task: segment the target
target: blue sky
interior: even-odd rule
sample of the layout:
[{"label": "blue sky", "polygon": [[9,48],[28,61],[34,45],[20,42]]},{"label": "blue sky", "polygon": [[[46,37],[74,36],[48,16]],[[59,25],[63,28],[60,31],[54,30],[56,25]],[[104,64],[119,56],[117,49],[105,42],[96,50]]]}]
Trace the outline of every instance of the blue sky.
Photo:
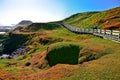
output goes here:
[{"label": "blue sky", "polygon": [[76,13],[91,11],[101,11],[116,7],[120,6],[120,0],[0,0],[0,25],[6,25],[15,24],[22,20],[32,20],[34,22],[44,22],[55,21],[59,20],[64,19],[64,18]]}]

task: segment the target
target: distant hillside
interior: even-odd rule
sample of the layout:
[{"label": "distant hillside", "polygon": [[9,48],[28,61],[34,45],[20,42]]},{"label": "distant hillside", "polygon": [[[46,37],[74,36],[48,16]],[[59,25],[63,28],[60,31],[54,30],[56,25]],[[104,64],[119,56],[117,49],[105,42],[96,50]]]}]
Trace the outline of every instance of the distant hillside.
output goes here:
[{"label": "distant hillside", "polygon": [[18,27],[13,31],[16,32],[14,31],[25,32],[33,32],[41,30],[51,30],[55,29],[60,28],[60,26],[54,23],[32,23],[31,25]]},{"label": "distant hillside", "polygon": [[110,29],[119,29],[120,31],[120,7],[116,7],[118,8],[115,8],[108,10],[100,12],[93,12],[79,13],[72,16],[64,20],[63,22],[67,23],[76,27],[93,28],[92,27],[98,26],[99,28]]},{"label": "distant hillside", "polygon": [[22,26],[31,25],[32,23],[33,22],[28,20],[24,20],[20,22],[16,25],[18,26]]},{"label": "distant hillside", "polygon": [[79,21],[79,22],[84,20],[90,17],[94,14],[99,13],[97,12],[86,12],[82,13],[78,13],[71,16],[65,19],[64,21],[70,24],[74,24]]},{"label": "distant hillside", "polygon": [[30,25],[26,28],[26,30],[33,31],[37,31],[42,29],[47,30],[51,30],[59,28],[61,26],[56,25],[58,24],[52,23],[34,23]]}]

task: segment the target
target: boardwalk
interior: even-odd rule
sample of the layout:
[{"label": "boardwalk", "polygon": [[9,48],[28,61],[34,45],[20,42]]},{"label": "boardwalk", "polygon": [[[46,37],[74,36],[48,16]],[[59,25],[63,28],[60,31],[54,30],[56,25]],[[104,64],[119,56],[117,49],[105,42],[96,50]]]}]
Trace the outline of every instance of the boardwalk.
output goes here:
[{"label": "boardwalk", "polygon": [[60,24],[65,27],[69,30],[75,33],[82,34],[92,34],[99,37],[106,39],[109,39],[113,41],[120,42],[120,31],[115,30],[111,30],[97,29],[93,29],[81,28],[77,28],[67,24],[63,23]]}]

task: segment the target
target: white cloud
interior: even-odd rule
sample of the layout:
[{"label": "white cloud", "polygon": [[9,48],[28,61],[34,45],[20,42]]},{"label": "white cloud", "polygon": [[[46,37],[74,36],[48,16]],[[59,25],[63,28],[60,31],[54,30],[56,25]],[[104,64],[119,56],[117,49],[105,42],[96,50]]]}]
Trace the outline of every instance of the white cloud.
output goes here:
[{"label": "white cloud", "polygon": [[6,2],[4,6],[6,6],[3,8],[5,9],[1,11],[0,16],[0,24],[3,24],[8,25],[17,23],[22,20],[31,20],[35,22],[46,22],[58,20],[63,19],[65,16],[65,10],[64,6],[60,1],[52,0],[6,0]]}]

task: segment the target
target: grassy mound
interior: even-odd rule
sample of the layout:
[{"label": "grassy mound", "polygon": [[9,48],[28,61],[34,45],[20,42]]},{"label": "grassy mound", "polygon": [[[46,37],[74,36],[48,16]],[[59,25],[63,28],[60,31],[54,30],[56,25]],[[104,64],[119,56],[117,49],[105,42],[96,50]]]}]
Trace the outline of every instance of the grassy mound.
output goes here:
[{"label": "grassy mound", "polygon": [[61,26],[55,23],[32,23],[31,25],[27,26],[22,26],[18,27],[13,31],[16,32],[37,32],[43,30],[54,30],[60,28]]},{"label": "grassy mound", "polygon": [[25,29],[25,30],[30,31],[38,31],[42,29],[43,30],[53,30],[59,28],[60,28],[60,26],[56,24],[52,23],[34,23],[32,24]]},{"label": "grassy mound", "polygon": [[59,42],[59,43],[52,44],[48,49],[48,53],[46,57],[50,66],[53,66],[59,63],[66,64],[77,64],[78,62],[79,53],[80,49],[79,45],[72,43],[63,42]]}]

